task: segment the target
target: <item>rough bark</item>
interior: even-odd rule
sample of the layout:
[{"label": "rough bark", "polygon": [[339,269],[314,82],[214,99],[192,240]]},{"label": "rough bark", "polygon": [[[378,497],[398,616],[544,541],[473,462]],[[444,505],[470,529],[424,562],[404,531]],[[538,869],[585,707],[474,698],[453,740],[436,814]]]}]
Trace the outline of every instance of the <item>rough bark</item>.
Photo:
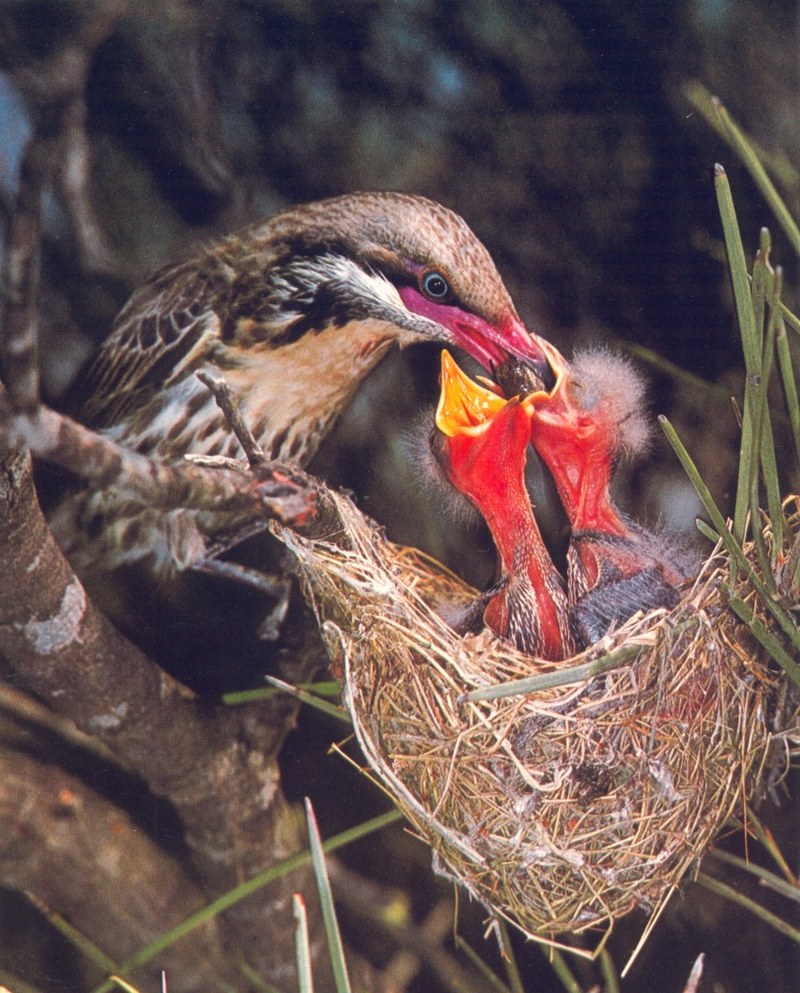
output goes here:
[{"label": "rough bark", "polygon": [[[12,749],[0,749],[0,885],[25,892],[46,911],[54,908],[113,961],[115,969],[129,957],[204,905],[206,897],[176,860],[166,855],[124,812],[59,767]],[[225,957],[215,922],[210,922],[162,952],[154,962],[132,974],[133,981],[156,989],[159,969],[166,970],[171,991],[209,989],[236,978]]]},{"label": "rough bark", "polygon": [[[284,737],[292,725],[295,705],[285,699],[234,710],[204,707],[115,630],[93,606],[56,545],[36,502],[29,456],[18,452],[6,455],[0,481],[0,652],[7,676],[106,745],[158,795],[168,798],[181,818],[194,865],[206,896],[215,897],[296,851],[302,846],[302,831],[281,790],[277,754]],[[227,910],[221,925],[230,942],[240,947],[251,966],[279,987],[290,988],[294,980],[291,893],[305,889],[307,904],[316,905],[308,874],[301,870]]]}]

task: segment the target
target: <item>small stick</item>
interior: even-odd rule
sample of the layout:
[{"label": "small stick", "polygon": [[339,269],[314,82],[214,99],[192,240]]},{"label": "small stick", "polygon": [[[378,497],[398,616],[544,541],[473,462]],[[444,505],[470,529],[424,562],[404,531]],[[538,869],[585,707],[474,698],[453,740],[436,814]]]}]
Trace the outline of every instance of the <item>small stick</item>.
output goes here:
[{"label": "small stick", "polygon": [[267,461],[266,454],[243,419],[241,412],[235,401],[232,391],[222,375],[214,372],[207,368],[196,372],[197,378],[211,391],[227,422],[243,449],[251,468],[256,468]]}]

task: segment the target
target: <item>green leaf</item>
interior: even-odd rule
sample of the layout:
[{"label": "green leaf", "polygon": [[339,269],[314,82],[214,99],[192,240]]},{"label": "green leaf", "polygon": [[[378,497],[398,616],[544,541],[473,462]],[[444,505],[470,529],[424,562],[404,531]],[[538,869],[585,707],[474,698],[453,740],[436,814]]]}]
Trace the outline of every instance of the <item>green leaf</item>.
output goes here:
[{"label": "green leaf", "polygon": [[778,640],[760,620],[756,618],[751,609],[745,602],[728,588],[729,603],[730,607],[749,628],[753,636],[796,684],[800,687],[800,666],[783,647]]},{"label": "green leaf", "polygon": [[796,883],[792,883],[754,862],[739,857],[723,850],[714,849],[710,854],[713,858],[736,867],[760,880],[766,887],[794,902],[800,904],[800,887]]},{"label": "green leaf", "polygon": [[754,391],[757,387],[761,363],[761,344],[757,326],[744,252],[729,185],[724,169],[721,165],[715,165],[715,186],[728,259],[736,311],[745,359],[746,377],[739,473],[733,521],[733,533],[740,545],[744,542],[750,497],[750,481],[754,469],[752,461],[753,443],[753,419]]},{"label": "green leaf", "polygon": [[800,463],[800,402],[798,398],[797,384],[790,350],[785,328],[779,318],[776,324],[776,348],[780,373],[788,412],[789,422],[798,463]]},{"label": "green leaf", "polygon": [[84,934],[75,927],[61,914],[51,908],[43,901],[30,891],[26,891],[25,895],[28,900],[69,943],[83,954],[87,959],[106,973],[114,973],[122,971],[118,965]]},{"label": "green leaf", "polygon": [[[696,108],[737,153],[740,159],[752,177],[796,252],[800,253],[800,230],[769,177],[762,163],[767,157],[741,130],[731,117],[722,102],[696,82],[684,87],[684,93]],[[797,169],[787,161],[773,164],[776,172],[780,170],[787,185],[796,188],[798,183]]]},{"label": "green leaf", "polygon": [[352,993],[344,955],[344,949],[339,929],[321,840],[311,801],[306,797],[305,804],[312,863],[318,889],[323,919],[337,993]]},{"label": "green leaf", "polygon": [[794,928],[781,918],[730,886],[703,873],[699,873],[696,880],[698,884],[740,906],[748,910],[764,922],[789,938],[797,944],[800,944],[800,930]]},{"label": "green leaf", "polygon": [[771,613],[798,652],[800,652],[800,630],[791,615],[777,603],[744,554],[741,547],[726,525],[725,521],[695,465],[668,419],[662,415],[657,418],[696,491],[717,533],[732,561],[744,574],[759,596],[766,609]]},{"label": "green leaf", "polygon": [[267,676],[266,681],[277,690],[295,697],[303,703],[347,725],[352,725],[349,715],[339,706],[275,677]]}]

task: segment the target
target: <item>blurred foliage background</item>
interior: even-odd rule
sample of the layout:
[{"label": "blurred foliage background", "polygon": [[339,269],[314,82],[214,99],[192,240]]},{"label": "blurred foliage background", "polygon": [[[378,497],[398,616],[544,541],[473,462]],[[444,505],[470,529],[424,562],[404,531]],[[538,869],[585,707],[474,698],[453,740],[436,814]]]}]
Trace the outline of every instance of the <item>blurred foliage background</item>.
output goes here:
[{"label": "blurred foliage background", "polygon": [[[800,199],[795,170],[800,157],[798,14],[796,0],[678,0],[669,4],[624,3],[620,0],[462,0],[346,0],[121,0],[119,18],[87,66],[85,102],[86,159],[76,158],[76,175],[60,178],[47,202],[41,297],[42,368],[47,399],[57,406],[129,292],[153,270],[198,239],[221,234],[295,202],[361,189],[394,189],[424,193],[459,211],[491,250],[524,320],[567,352],[584,342],[607,341],[666,359],[649,367],[654,411],[668,413],[721,505],[728,509],[736,461],[737,423],[728,397],[740,390],[742,364],[712,183],[712,165],[721,160],[729,174],[747,250],[756,250],[760,225],[771,222],[751,181],[685,95],[694,80],[718,95],[786,180],[781,190],[796,215]],[[436,389],[436,351],[420,348],[388,360],[364,388],[316,468],[357,492],[365,508],[399,540],[422,545],[479,582],[488,570],[487,539],[448,519],[420,485],[408,433]],[[737,912],[707,896],[676,899],[634,972],[632,990],[678,990],[699,950],[708,952],[706,990],[795,990],[799,972],[795,948],[771,935],[751,944]],[[8,218],[22,149],[46,88],[40,68],[58,51],[68,59],[92,4],[68,0],[2,0],[0,12],[0,216]],[[691,532],[699,506],[665,445],[657,441],[653,458],[622,475],[623,502],[639,515]],[[284,755],[287,791],[313,795],[326,831],[347,823],[330,779],[341,775],[341,759],[325,759],[319,742],[339,734],[320,718],[304,716]],[[424,909],[432,888],[425,852],[387,856],[378,842],[362,854]],[[526,989],[549,989],[554,980],[539,952],[527,950]],[[798,273],[776,230],[774,260],[787,266],[788,304]],[[0,928],[8,941],[21,941],[17,911],[0,908]],[[798,810],[787,800],[773,830],[789,839]],[[370,790],[350,777],[348,789],[368,806]],[[676,374],[670,363],[706,382]]]}]

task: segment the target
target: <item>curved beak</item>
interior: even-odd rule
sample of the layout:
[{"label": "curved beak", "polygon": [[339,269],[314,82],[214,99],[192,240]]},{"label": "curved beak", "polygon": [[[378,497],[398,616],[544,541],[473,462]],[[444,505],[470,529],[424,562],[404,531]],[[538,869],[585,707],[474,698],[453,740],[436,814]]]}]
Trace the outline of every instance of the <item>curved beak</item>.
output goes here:
[{"label": "curved beak", "polygon": [[547,343],[537,335],[532,334],[514,313],[502,323],[494,324],[481,317],[458,306],[434,302],[426,298],[412,286],[402,286],[397,291],[404,305],[410,312],[427,318],[446,330],[453,345],[461,348],[488,370],[492,370],[513,357],[532,368],[540,381],[547,385],[553,384],[553,375],[549,366],[545,347]]}]

